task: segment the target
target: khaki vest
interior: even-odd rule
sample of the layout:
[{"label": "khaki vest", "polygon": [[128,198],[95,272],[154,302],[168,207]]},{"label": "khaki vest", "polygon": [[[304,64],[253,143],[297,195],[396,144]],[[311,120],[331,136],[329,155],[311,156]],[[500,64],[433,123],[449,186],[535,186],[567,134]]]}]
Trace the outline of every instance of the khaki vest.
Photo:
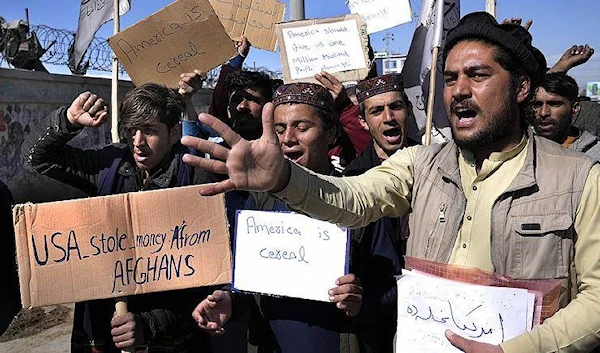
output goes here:
[{"label": "khaki vest", "polygon": [[[573,279],[574,242],[576,235],[574,228],[576,213],[589,170],[595,164],[594,160],[582,154],[569,151],[550,141],[530,134],[530,142],[527,147],[527,155],[523,166],[508,188],[493,204],[491,222],[491,257],[496,273],[519,279]],[[421,147],[417,152],[414,167],[414,184],[412,192],[412,211],[409,218],[410,236],[407,246],[407,255],[448,264],[464,216],[466,201],[461,185],[458,161],[458,147],[451,142],[444,145]]]}]

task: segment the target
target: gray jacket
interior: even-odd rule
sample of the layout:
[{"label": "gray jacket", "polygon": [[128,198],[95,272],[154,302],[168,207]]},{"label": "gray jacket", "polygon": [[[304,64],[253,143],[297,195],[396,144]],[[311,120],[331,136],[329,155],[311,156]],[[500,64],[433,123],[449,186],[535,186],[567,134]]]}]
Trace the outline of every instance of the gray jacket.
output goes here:
[{"label": "gray jacket", "polygon": [[580,137],[568,147],[570,148],[568,149],[579,152],[582,152],[596,160],[600,162],[600,138],[586,131],[583,131]]}]

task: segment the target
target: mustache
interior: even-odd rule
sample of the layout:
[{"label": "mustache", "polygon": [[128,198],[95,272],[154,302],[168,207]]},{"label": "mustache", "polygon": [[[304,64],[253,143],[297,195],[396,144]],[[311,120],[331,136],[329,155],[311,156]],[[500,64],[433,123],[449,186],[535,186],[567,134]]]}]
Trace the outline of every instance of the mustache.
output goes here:
[{"label": "mustache", "polygon": [[460,101],[454,100],[450,103],[450,107],[451,111],[455,111],[458,109],[465,109],[472,110],[478,112],[479,110],[479,106],[475,103],[470,100],[471,99],[466,99]]}]

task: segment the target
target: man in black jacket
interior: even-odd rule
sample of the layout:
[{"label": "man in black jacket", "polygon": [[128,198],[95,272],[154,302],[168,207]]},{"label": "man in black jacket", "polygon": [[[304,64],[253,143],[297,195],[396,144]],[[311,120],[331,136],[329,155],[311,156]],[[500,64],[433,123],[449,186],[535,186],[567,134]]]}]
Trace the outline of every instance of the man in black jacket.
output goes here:
[{"label": "man in black jacket", "polygon": [[[369,308],[376,323],[376,334],[377,350],[381,352],[391,352],[396,325],[396,286],[394,276],[400,273],[404,263],[405,243],[408,231],[407,217],[396,218],[385,217],[362,228],[353,230],[355,238],[361,239],[360,254],[354,255],[360,258],[371,258],[371,261],[360,261],[366,289],[372,288],[371,293],[365,291],[366,303],[376,303],[375,307]],[[343,176],[352,176],[359,175],[380,164],[395,152],[411,144],[407,138],[407,132],[410,103],[404,91],[402,75],[397,74],[389,74],[360,81],[356,86],[356,93],[359,104],[359,117],[361,125],[371,134],[372,144],[345,168]]]},{"label": "man in black jacket", "polygon": [[[70,107],[62,107],[47,116],[45,129],[32,132],[23,144],[22,151],[37,172],[79,188],[90,196],[107,195],[139,191],[160,189],[216,181],[212,174],[189,166],[182,162],[181,158],[188,150],[180,144],[181,130],[179,121],[185,109],[181,98],[176,92],[160,85],[147,83],[129,92],[125,99],[121,110],[122,128],[127,138],[127,144],[112,144],[98,150],[80,150],[66,144],[85,127],[96,128],[106,121],[108,114],[102,99],[88,92],[83,93],[74,100]],[[130,312],[125,315],[113,317],[114,303],[110,300],[97,300],[76,304],[71,348],[73,352],[112,352],[131,346],[142,347],[147,346],[154,352],[172,352],[205,351],[209,349],[204,337],[199,334],[189,313],[194,307],[194,301],[206,295],[205,290],[190,289],[185,290],[146,294],[131,297],[128,304]]]}]

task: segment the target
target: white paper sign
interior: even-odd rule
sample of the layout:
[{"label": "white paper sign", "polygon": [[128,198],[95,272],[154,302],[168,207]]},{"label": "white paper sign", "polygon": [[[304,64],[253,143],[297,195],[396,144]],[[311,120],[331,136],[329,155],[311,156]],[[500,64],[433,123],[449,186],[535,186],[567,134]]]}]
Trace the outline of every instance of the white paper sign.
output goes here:
[{"label": "white paper sign", "polygon": [[344,71],[361,69],[367,67],[356,21],[351,19],[344,21],[310,25],[310,26],[289,27],[282,30],[283,41],[287,55],[287,65],[290,72],[291,80],[295,80],[308,77],[312,78],[315,74],[325,71],[332,73]]},{"label": "white paper sign", "polygon": [[329,302],[328,290],[336,286],[334,281],[346,273],[348,254],[348,232],[331,223],[315,220],[301,214],[282,212],[272,212],[244,210],[238,212],[235,241],[234,270],[233,287],[238,290]]},{"label": "white paper sign", "polygon": [[451,345],[444,334],[446,329],[469,339],[492,344],[498,344],[527,331],[529,325],[527,321],[533,319],[528,314],[528,305],[532,305],[527,290],[511,288],[482,286],[463,283],[403,270],[403,275],[398,278],[398,325],[396,345],[396,351],[432,353],[457,353],[461,351]]},{"label": "white paper sign", "polygon": [[368,34],[370,34],[381,31],[412,21],[412,10],[410,6],[409,0],[348,0],[346,3],[351,13],[356,13],[361,15],[367,25]]}]

